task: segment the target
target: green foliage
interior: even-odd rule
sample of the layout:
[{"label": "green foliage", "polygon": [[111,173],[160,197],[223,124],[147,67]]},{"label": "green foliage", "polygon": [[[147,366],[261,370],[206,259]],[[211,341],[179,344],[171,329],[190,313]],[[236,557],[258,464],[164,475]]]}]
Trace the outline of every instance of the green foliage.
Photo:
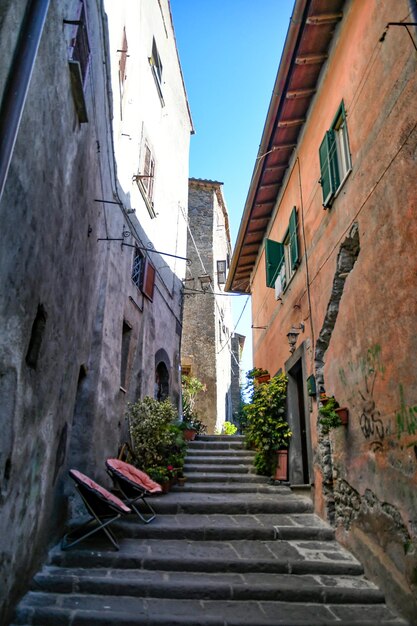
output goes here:
[{"label": "green foliage", "polygon": [[150,467],[145,470],[152,480],[156,481],[157,483],[162,484],[169,480],[169,472],[166,466],[157,466],[155,467]]},{"label": "green foliage", "polygon": [[206,385],[195,377],[187,376],[183,375],[182,378],[182,392],[183,414],[183,429],[191,429],[195,430],[200,434],[204,433],[207,429],[206,427],[199,417],[197,412],[195,409],[195,404],[198,396],[206,391]]},{"label": "green foliage", "polygon": [[336,413],[335,409],[340,407],[334,397],[331,397],[326,399],[326,400],[319,409],[319,423],[322,427],[322,431],[325,435],[332,429],[337,427],[342,424],[340,416]]},{"label": "green foliage", "polygon": [[271,463],[269,458],[270,454],[266,455],[261,452],[256,452],[254,459],[254,466],[257,474],[262,475],[269,475],[271,472]]},{"label": "green foliage", "polygon": [[170,454],[179,453],[184,445],[181,430],[172,422],[178,417],[176,409],[169,399],[161,402],[146,396],[144,399],[129,405],[127,414],[134,455],[138,466],[149,468],[163,466]]},{"label": "green foliage", "polygon": [[222,434],[227,435],[234,435],[237,431],[237,427],[232,423],[228,421],[225,421],[222,428]]},{"label": "green foliage", "polygon": [[257,450],[257,471],[266,475],[272,474],[275,462],[275,451],[287,447],[292,434],[286,419],[286,395],[287,379],[284,374],[277,375],[264,383],[257,383],[254,372],[260,371],[256,369],[248,373],[247,378],[253,381],[251,392],[251,402],[243,407],[243,411],[247,421],[245,436],[247,444]]}]

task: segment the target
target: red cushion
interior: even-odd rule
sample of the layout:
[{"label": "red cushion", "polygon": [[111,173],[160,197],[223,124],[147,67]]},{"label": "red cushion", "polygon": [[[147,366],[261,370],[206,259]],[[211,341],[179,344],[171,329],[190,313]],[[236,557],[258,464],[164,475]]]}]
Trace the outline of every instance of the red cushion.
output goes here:
[{"label": "red cushion", "polygon": [[127,513],[131,513],[131,509],[125,505],[122,501],[113,494],[88,477],[77,470],[73,469],[69,470],[70,474],[77,482],[86,486],[92,490],[98,492],[102,497],[110,502],[119,508],[122,512]]},{"label": "red cushion", "polygon": [[162,492],[161,485],[154,481],[144,472],[138,469],[132,465],[117,459],[107,459],[107,466],[135,484],[145,489],[150,493],[158,493]]}]

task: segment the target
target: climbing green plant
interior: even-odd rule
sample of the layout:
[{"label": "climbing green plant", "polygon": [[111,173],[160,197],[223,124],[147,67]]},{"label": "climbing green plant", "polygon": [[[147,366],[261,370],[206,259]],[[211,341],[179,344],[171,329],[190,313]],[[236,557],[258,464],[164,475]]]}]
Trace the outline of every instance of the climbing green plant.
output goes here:
[{"label": "climbing green plant", "polygon": [[252,384],[250,402],[243,407],[244,414],[246,421],[245,438],[247,445],[256,449],[255,466],[257,472],[266,475],[272,475],[276,462],[276,451],[288,447],[292,434],[286,418],[286,401],[287,379],[283,373],[271,378],[268,382],[260,383],[256,382],[256,373],[260,370],[256,369],[247,373],[248,382]]}]

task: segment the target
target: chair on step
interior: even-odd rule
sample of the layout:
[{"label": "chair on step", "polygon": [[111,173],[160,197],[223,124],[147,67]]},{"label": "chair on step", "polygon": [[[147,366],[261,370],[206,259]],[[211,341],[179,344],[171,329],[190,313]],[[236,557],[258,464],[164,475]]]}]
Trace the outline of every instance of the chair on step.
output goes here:
[{"label": "chair on step", "polygon": [[109,526],[123,515],[130,514],[132,511],[128,506],[113,494],[82,473],[74,469],[68,471],[70,476],[75,482],[75,487],[80,495],[91,517],[87,522],[78,528],[68,533],[63,537],[61,546],[63,550],[67,550],[101,530],[104,532],[116,550],[120,548],[115,536]]},{"label": "chair on step", "polygon": [[[125,503],[135,511],[138,516],[143,522],[148,523],[155,519],[156,513],[150,504],[146,499],[148,495],[162,493],[162,489],[161,485],[154,481],[144,472],[138,469],[132,465],[118,459],[108,459],[106,462],[106,467],[109,474],[113,480],[116,488],[121,492]],[[141,513],[138,507],[140,500],[145,507],[145,514]]]}]

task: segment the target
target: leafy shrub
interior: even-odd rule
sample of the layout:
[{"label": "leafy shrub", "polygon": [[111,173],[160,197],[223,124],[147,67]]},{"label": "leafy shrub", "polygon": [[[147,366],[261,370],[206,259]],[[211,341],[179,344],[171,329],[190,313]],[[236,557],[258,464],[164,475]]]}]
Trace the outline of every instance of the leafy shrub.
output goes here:
[{"label": "leafy shrub", "polygon": [[338,413],[334,410],[340,407],[338,403],[333,396],[325,399],[325,401],[319,409],[319,423],[322,427],[322,433],[327,434],[331,429],[336,428],[342,424],[341,419]]},{"label": "leafy shrub", "polygon": [[264,383],[257,383],[255,375],[259,370],[255,369],[248,373],[248,378],[252,378],[251,402],[245,405],[243,409],[247,424],[245,432],[246,443],[257,450],[257,464],[256,468],[258,472],[270,476],[274,470],[276,459],[275,451],[288,447],[289,441],[292,435],[286,417],[286,395],[287,379],[284,374],[277,375]]},{"label": "leafy shrub", "polygon": [[163,466],[170,451],[179,446],[179,429],[174,427],[173,421],[178,417],[176,409],[169,399],[161,402],[146,396],[144,399],[129,405],[127,415],[133,450],[138,466],[147,468]]},{"label": "leafy shrub", "polygon": [[225,421],[222,428],[222,434],[227,435],[234,435],[237,431],[237,427],[232,423],[228,421]]}]

